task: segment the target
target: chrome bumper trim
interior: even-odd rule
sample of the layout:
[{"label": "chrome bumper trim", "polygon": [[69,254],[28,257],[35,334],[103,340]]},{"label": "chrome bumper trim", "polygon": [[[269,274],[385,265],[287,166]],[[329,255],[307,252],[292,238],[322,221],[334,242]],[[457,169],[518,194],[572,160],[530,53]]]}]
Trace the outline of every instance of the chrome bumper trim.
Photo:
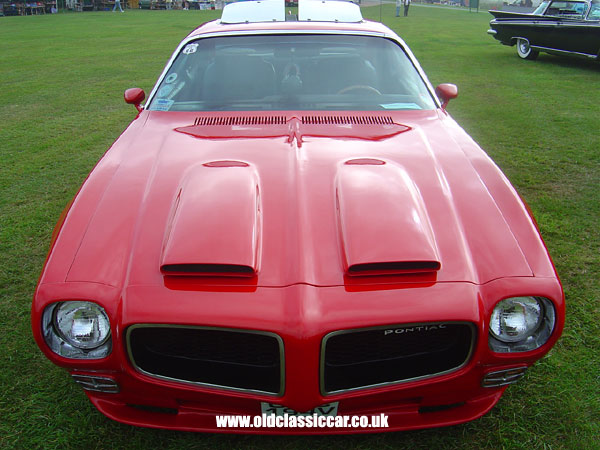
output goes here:
[{"label": "chrome bumper trim", "polygon": [[84,390],[91,391],[109,393],[118,393],[120,390],[118,383],[114,380],[110,378],[97,376],[72,374],[72,378],[77,384],[81,385]]},{"label": "chrome bumper trim", "polygon": [[512,384],[516,382],[523,377],[528,367],[526,366],[502,370],[488,373],[483,377],[482,382],[482,387],[498,387],[507,385]]}]

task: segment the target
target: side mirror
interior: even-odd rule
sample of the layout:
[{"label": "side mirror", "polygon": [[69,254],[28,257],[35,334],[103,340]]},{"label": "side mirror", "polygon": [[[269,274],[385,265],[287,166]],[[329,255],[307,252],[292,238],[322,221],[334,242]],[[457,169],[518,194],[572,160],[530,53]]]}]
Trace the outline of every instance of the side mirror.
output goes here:
[{"label": "side mirror", "polygon": [[137,88],[131,88],[124,91],[124,98],[125,102],[129,104],[133,104],[140,113],[144,108],[140,106],[141,102],[145,99],[145,93],[143,89]]},{"label": "side mirror", "polygon": [[441,84],[436,87],[435,92],[438,97],[442,102],[442,108],[445,112],[446,107],[451,99],[457,98],[458,94],[458,89],[456,85],[452,84],[444,83],[446,84]]}]

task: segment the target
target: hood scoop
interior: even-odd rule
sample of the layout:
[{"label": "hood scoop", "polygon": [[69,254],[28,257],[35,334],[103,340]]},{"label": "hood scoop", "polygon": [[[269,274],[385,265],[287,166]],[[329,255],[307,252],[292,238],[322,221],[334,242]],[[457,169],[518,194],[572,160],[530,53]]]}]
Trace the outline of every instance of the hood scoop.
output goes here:
[{"label": "hood scoop", "polygon": [[162,273],[166,275],[193,276],[221,276],[244,277],[251,277],[255,275],[255,269],[249,266],[229,264],[164,264],[161,268]]},{"label": "hood scoop", "polygon": [[193,125],[176,128],[177,132],[204,139],[264,138],[287,137],[290,142],[295,138],[302,142],[303,137],[316,137],[346,139],[377,140],[386,139],[410,130],[408,126],[395,123],[391,116],[363,115],[318,115],[286,118],[285,116],[273,115],[271,116],[217,116],[197,117]]},{"label": "hood scoop", "polygon": [[164,275],[194,276],[251,277],[258,272],[258,258],[261,230],[260,202],[258,177],[252,165],[238,161],[216,161],[209,163],[197,165],[188,170],[175,200],[164,241],[160,269]]},{"label": "hood scoop", "polygon": [[347,276],[398,275],[440,271],[441,264],[433,232],[423,200],[415,184],[404,169],[387,161],[379,160],[377,164],[357,164],[355,159],[341,165],[338,171],[336,187],[338,218],[344,257],[344,268]]},{"label": "hood scoop", "polygon": [[436,261],[401,261],[397,262],[367,263],[359,264],[355,264],[349,267],[347,271],[347,275],[354,276],[381,275],[410,274],[426,272],[435,272],[439,270],[441,266],[440,262]]}]

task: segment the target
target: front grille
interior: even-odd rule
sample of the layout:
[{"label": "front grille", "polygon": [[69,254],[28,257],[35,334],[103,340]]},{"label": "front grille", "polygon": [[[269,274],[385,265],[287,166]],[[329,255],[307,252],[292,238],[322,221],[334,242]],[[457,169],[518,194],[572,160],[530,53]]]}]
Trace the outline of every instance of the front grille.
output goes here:
[{"label": "front grille", "polygon": [[280,337],[272,333],[240,330],[166,325],[134,325],[127,330],[127,345],[131,361],[138,370],[148,375],[159,378],[238,390],[253,391],[276,395],[283,395],[283,343]]},{"label": "front grille", "polygon": [[323,394],[330,394],[342,391],[412,380],[442,374],[462,367],[469,360],[475,339],[475,329],[471,324],[461,323],[426,323],[414,325],[403,325],[365,329],[339,331],[328,334],[323,340],[321,359],[321,383]]}]

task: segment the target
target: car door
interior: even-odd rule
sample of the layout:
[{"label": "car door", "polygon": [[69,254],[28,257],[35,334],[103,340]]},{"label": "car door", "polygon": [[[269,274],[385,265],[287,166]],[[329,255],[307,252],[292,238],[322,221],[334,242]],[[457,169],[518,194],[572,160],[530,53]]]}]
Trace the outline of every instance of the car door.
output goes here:
[{"label": "car door", "polygon": [[551,16],[555,21],[555,25],[551,34],[547,34],[546,47],[562,51],[581,53],[588,53],[592,51],[591,44],[593,40],[589,39],[589,28],[584,18],[587,13],[588,7],[588,3],[581,1],[566,1],[562,0],[552,2],[547,10],[546,15]]}]

